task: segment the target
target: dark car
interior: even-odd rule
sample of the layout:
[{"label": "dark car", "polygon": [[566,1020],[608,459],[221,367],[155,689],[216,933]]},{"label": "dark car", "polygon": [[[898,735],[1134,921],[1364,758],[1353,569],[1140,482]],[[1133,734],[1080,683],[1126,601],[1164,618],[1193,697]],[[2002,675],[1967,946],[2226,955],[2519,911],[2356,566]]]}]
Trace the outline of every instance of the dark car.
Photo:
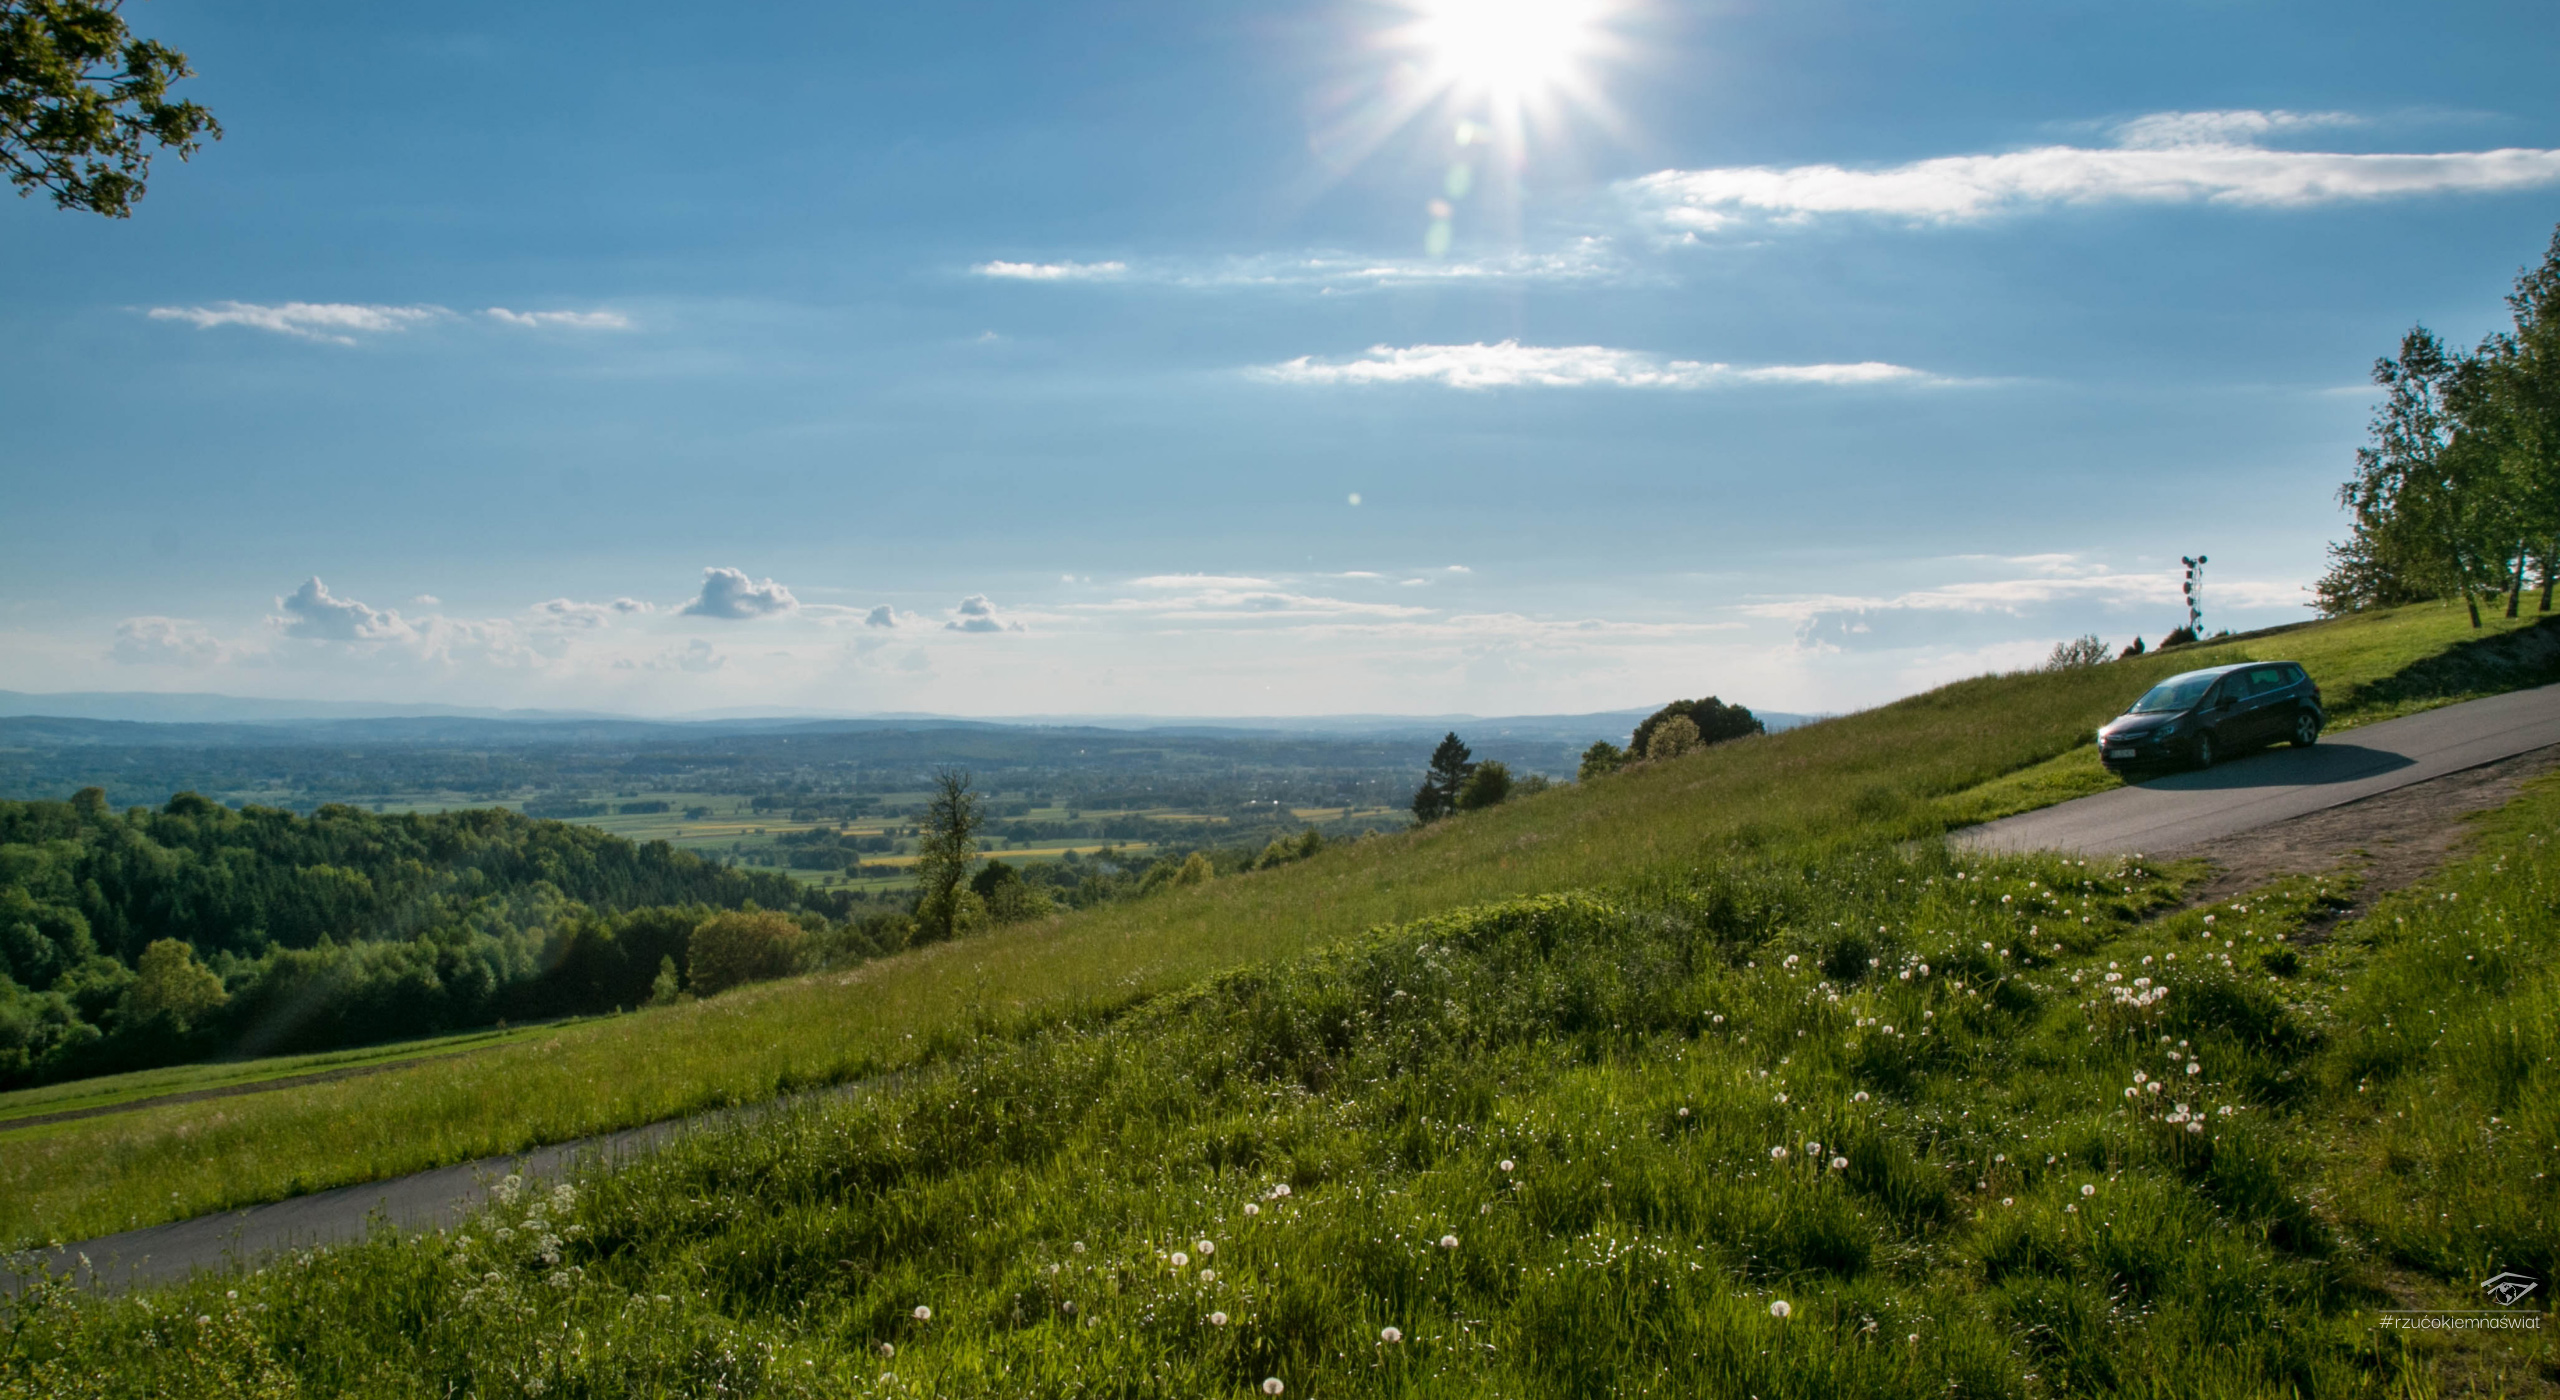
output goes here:
[{"label": "dark car", "polygon": [[2102,761],[2110,771],[2178,765],[2209,767],[2220,758],[2266,743],[2285,742],[2304,747],[2315,743],[2326,721],[2319,690],[2299,664],[2279,661],[2243,663],[2183,673],[2158,683],[2123,714],[2097,731]]}]

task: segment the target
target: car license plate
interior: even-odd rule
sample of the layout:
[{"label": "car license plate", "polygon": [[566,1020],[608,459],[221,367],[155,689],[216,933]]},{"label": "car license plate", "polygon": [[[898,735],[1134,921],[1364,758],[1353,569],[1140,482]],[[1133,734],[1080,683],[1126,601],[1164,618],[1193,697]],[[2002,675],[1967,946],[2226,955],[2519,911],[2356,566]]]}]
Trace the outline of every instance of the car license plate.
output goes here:
[{"label": "car license plate", "polygon": [[2121,761],[2131,760],[2137,756],[2137,750],[2129,748],[2107,750],[2105,757]]}]

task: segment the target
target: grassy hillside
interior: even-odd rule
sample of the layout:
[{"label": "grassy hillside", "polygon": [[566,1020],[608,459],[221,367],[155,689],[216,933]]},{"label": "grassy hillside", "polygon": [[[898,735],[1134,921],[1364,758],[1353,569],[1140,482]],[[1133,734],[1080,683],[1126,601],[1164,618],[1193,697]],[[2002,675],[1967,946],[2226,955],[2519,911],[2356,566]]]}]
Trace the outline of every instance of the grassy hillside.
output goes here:
[{"label": "grassy hillside", "polygon": [[[1603,893],[1500,899],[1203,980],[1116,1016],[950,1031],[934,1064],[881,1091],[694,1138],[579,1190],[517,1194],[466,1229],[301,1257],[282,1267],[114,1302],[40,1289],[0,1339],[0,1395],[1240,1395],[1719,1395],[2413,1395],[2548,1389],[2547,1338],[2417,1336],[2378,1327],[2378,1307],[2463,1305],[2488,1271],[2560,1265],[2547,1162],[2560,1143],[2551,1043],[2560,1018],[2560,787],[2545,783],[2500,817],[2457,868],[2320,937],[2337,885],[2298,879],[2213,907],[2170,911],[2182,876],[2129,863],[1953,859],[1909,830],[1890,793],[1856,790],[1845,813],[1812,800]],[[1704,762],[1629,783],[1652,802],[1709,782]]]},{"label": "grassy hillside", "polygon": [[991,1035],[1016,1036],[1047,1025],[1086,1025],[1225,969],[1268,964],[1364,931],[1498,899],[1573,890],[1646,891],[1673,887],[1715,862],[1741,858],[1811,862],[1939,831],[1951,820],[1946,800],[2086,745],[2088,733],[2152,680],[2181,669],[2259,655],[2303,658],[2335,697],[2467,646],[2458,611],[2422,608],[2074,672],[1975,679],[1852,716],[1560,790],[1426,829],[1331,850],[1309,862],[893,959],[844,974],[743,990],[705,1003],[584,1025],[483,1053],[345,1081],[0,1134],[0,1240],[71,1239],[493,1154],[926,1062]]}]

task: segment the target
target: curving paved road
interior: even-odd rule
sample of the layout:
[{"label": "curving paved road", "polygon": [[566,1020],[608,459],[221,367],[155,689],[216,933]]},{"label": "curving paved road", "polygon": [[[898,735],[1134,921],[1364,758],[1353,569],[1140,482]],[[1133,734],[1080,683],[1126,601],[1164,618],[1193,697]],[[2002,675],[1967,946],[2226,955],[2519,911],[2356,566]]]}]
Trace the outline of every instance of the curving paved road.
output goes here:
[{"label": "curving paved road", "polygon": [[2001,851],[2056,850],[2082,854],[2162,853],[2193,846],[2560,743],[2560,684],[2468,702],[2353,729],[2305,750],[2274,748],[2204,770],[2173,774],[1953,833],[1949,843],[1967,849]]}]

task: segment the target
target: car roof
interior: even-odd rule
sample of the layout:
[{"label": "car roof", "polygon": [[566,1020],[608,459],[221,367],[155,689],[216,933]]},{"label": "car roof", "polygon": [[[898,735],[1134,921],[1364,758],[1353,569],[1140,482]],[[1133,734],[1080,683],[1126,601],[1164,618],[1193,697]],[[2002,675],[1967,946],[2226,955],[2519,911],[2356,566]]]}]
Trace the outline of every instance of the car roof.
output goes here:
[{"label": "car roof", "polygon": [[2243,662],[2200,669],[2171,676],[2158,683],[2164,685],[2196,678],[2215,677],[2261,665],[2285,663]]}]

